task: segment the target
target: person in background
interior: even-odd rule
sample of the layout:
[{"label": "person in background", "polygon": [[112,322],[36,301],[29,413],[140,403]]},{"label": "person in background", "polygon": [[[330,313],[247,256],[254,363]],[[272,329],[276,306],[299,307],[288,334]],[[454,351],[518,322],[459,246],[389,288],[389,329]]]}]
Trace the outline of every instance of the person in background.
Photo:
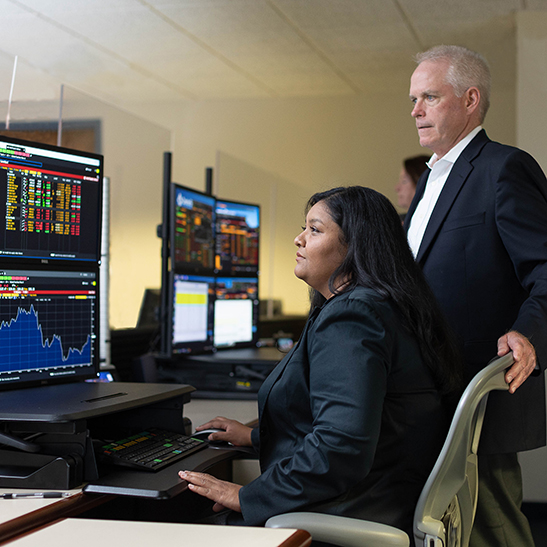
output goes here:
[{"label": "person in background", "polygon": [[397,195],[397,205],[405,211],[399,215],[403,222],[405,216],[415,194],[417,182],[422,174],[427,168],[427,163],[430,157],[426,155],[416,155],[418,156],[409,157],[403,160],[403,165],[401,169],[398,182],[395,187]]},{"label": "person in background", "polygon": [[459,338],[464,354],[467,378],[472,378],[495,354],[502,355],[512,350],[515,362],[505,375],[510,391],[492,393],[489,398],[479,449],[479,484],[478,505],[470,546],[532,547],[534,543],[528,522],[520,509],[522,498],[522,482],[517,452],[544,446],[546,442],[545,387],[543,372],[547,363],[547,180],[537,162],[526,152],[490,140],[481,125],[488,110],[491,78],[487,62],[478,53],[456,46],[437,46],[417,56],[418,65],[411,78],[410,97],[420,144],[434,152],[429,164],[431,171],[422,176],[405,221],[409,243],[444,313]]},{"label": "person in background", "polygon": [[443,444],[453,409],[453,398],[460,394],[461,378],[457,349],[434,299],[410,251],[397,212],[388,199],[372,189],[357,186],[316,193],[308,202],[305,227],[295,239],[297,249],[295,275],[310,285],[313,295],[310,315],[300,340],[265,380],[258,394],[259,426],[254,429],[220,416],[196,429],[219,428],[208,439],[228,441],[237,446],[254,447],[260,459],[261,475],[243,487],[205,474],[181,470],[180,477],[188,482],[191,490],[214,501],[214,510],[231,509],[226,518],[229,524],[263,525],[269,517],[286,512],[306,510],[366,519],[403,528],[412,539],[412,519],[417,500]]}]

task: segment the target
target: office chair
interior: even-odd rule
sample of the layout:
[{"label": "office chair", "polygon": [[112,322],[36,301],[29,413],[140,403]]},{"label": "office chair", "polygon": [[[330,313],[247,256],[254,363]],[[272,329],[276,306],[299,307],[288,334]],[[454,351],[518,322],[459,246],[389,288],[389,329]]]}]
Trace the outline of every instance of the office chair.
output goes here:
[{"label": "office chair", "polygon": [[[489,391],[495,390],[508,390],[504,378],[505,372],[514,361],[511,353],[494,360],[473,378],[462,395],[452,421],[445,443],[419,498],[414,516],[414,536],[417,547],[467,547],[475,514],[478,485],[477,451]],[[314,540],[326,542],[342,547],[408,547],[410,543],[408,535],[403,531],[390,526],[358,519],[325,514],[301,512],[280,515],[270,518],[266,523],[266,527],[281,528],[299,528],[309,532]]]}]

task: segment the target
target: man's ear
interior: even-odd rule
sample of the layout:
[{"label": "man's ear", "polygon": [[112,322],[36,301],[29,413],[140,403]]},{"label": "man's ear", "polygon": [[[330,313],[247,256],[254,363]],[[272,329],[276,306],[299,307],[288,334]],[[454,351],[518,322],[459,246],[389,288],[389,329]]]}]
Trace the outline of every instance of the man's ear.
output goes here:
[{"label": "man's ear", "polygon": [[465,103],[468,113],[470,114],[478,110],[481,97],[478,88],[474,87],[470,87],[465,93],[465,98],[466,102]]}]

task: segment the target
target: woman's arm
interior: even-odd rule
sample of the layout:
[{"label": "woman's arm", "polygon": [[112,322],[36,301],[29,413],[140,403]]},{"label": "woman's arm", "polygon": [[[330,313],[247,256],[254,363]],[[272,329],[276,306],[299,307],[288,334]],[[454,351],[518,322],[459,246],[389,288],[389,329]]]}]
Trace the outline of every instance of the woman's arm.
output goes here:
[{"label": "woman's arm", "polygon": [[251,447],[252,445],[251,436],[252,428],[246,426],[235,420],[233,420],[223,417],[216,417],[208,422],[196,427],[197,432],[207,429],[218,429],[221,431],[213,432],[207,438],[212,441],[224,441],[232,443],[234,446],[247,447]]}]

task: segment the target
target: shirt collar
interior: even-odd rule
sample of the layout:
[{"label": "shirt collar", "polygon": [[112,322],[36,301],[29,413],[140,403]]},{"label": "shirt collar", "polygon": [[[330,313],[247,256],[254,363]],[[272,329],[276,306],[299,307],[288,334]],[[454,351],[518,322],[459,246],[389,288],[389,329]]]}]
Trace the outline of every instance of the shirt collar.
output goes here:
[{"label": "shirt collar", "polygon": [[473,139],[482,129],[482,125],[479,125],[469,133],[461,140],[441,158],[438,158],[437,154],[433,154],[429,161],[426,163],[431,170],[433,166],[437,161],[442,160],[449,162],[453,164],[458,158],[463,151],[467,146]]}]

